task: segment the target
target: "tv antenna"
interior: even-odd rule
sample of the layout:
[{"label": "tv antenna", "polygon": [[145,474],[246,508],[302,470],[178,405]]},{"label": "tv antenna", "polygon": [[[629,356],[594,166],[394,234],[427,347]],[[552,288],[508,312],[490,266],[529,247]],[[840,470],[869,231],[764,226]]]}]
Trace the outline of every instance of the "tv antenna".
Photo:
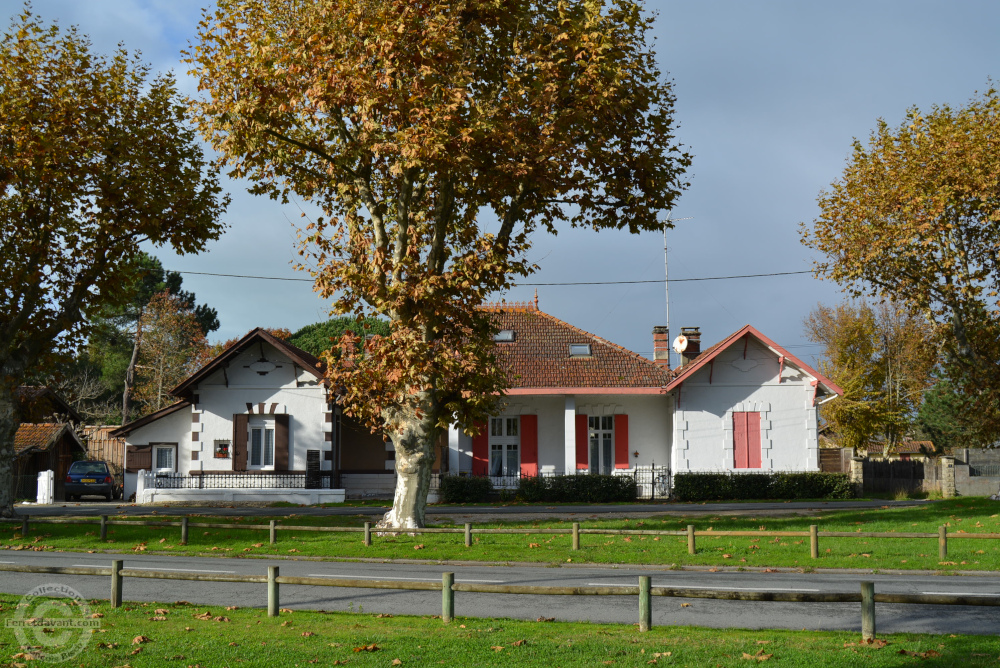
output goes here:
[{"label": "tv antenna", "polygon": [[[664,258],[665,278],[664,282],[665,292],[666,320],[666,340],[669,341],[670,328],[669,307],[669,277],[668,256],[667,229],[675,222],[692,219],[694,217],[690,217],[671,219],[669,211],[663,228],[664,250]],[[668,360],[668,368],[673,368],[670,351],[669,348],[667,352]]]}]

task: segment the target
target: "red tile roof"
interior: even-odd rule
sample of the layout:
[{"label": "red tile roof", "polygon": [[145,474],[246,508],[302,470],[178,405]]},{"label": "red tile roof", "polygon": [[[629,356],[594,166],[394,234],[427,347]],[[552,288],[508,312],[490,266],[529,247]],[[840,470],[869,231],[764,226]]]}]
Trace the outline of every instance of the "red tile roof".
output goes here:
[{"label": "red tile roof", "polygon": [[14,444],[15,454],[19,455],[30,449],[46,450],[58,441],[64,430],[68,428],[68,425],[59,423],[34,424],[30,423],[21,423],[15,435]]},{"label": "red tile roof", "polygon": [[[889,454],[925,454],[934,452],[934,445],[932,441],[904,441],[893,446],[890,450]],[[873,443],[864,448],[869,455],[876,454],[882,454],[885,449],[885,443]]]},{"label": "red tile roof", "polygon": [[[514,341],[509,343],[497,343],[498,357],[510,370],[510,389],[545,388],[660,388],[669,381],[669,371],[640,355],[571,325],[537,309],[533,302],[488,304],[482,309],[489,313],[500,330],[514,330]],[[591,344],[591,356],[570,357],[570,344]]]}]

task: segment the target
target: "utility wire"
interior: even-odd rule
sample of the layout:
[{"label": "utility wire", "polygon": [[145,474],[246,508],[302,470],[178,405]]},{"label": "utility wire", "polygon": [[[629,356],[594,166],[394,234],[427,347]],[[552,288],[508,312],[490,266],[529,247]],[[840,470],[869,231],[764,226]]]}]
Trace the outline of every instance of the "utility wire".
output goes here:
[{"label": "utility wire", "polygon": [[[613,281],[552,282],[536,282],[516,283],[517,286],[571,286],[604,285],[649,284],[662,284],[664,279],[654,279],[652,280]],[[669,283],[682,282],[723,280],[808,274],[813,273],[811,269],[802,271],[780,272],[740,275],[670,279]],[[185,275],[196,275],[250,279],[301,282],[313,282],[313,279],[305,278],[294,278],[217,273],[189,271],[175,271],[174,273]]]}]

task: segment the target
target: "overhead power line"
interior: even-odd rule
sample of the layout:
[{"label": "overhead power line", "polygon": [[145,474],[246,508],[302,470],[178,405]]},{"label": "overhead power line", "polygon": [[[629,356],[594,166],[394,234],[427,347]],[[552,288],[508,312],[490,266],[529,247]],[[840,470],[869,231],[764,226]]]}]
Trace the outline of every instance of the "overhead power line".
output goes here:
[{"label": "overhead power line", "polygon": [[[515,283],[519,286],[571,286],[604,285],[649,284],[662,284],[664,279],[653,279],[651,280],[612,281],[549,282],[535,282]],[[669,279],[669,283],[682,282],[724,280],[795,275],[814,273],[810,270],[802,271],[777,272],[741,275]],[[175,273],[186,275],[197,275],[246,279],[303,282],[314,282],[309,278],[298,278],[246,275],[190,271],[176,271]]]}]

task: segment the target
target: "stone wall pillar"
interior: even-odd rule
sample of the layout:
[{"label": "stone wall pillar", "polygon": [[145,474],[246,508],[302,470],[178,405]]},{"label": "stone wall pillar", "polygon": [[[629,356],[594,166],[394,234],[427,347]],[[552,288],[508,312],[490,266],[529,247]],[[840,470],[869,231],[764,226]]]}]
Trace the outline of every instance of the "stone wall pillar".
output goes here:
[{"label": "stone wall pillar", "polygon": [[940,487],[943,498],[952,498],[956,496],[955,467],[955,456],[945,456],[938,457]]},{"label": "stone wall pillar", "polygon": [[863,465],[864,459],[860,457],[852,457],[851,460],[849,476],[850,476],[850,481],[854,484],[856,496],[860,497],[863,493],[863,481],[864,477],[863,472]]}]

